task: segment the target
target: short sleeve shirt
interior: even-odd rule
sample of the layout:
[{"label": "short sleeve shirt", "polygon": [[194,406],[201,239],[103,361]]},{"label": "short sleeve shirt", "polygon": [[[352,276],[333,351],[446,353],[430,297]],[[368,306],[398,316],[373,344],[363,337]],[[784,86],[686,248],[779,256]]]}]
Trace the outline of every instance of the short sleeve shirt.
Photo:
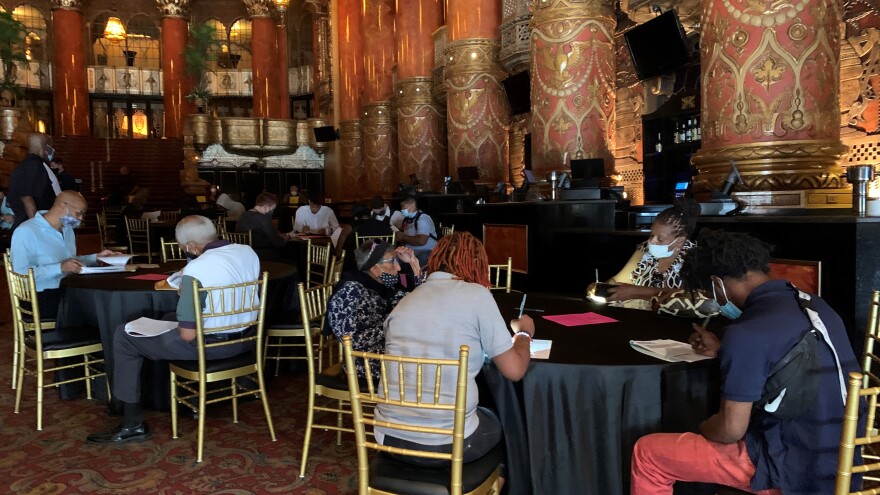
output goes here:
[{"label": "short sleeve shirt", "polygon": [[[745,438],[749,455],[756,468],[751,484],[753,491],[779,487],[786,495],[828,494],[833,493],[844,406],[841,394],[838,373],[831,350],[821,342],[819,346],[823,371],[819,397],[814,406],[807,410],[799,417],[785,420],[776,418],[761,410],[753,410]],[[783,280],[771,280],[754,289],[745,303],[742,316],[729,325],[723,338],[720,354],[723,398],[738,402],[755,402],[760,398],[771,369],[802,337],[810,329],[810,322],[798,303],[796,290]],[[826,327],[840,359],[844,376],[853,371],[858,371],[858,364],[849,342],[842,320],[822,299],[812,295],[813,305]]]},{"label": "short sleeve shirt", "polygon": [[24,205],[21,198],[25,196],[33,197],[37,211],[47,210],[52,207],[56,196],[44,162],[38,155],[28,154],[15,168],[12,172],[9,179],[9,205],[15,213],[15,224],[17,225],[28,219]]}]

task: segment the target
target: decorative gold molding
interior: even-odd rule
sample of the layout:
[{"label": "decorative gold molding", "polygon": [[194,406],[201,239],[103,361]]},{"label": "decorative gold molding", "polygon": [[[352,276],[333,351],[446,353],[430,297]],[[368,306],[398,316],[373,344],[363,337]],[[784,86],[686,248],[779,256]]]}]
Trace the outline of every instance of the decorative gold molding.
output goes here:
[{"label": "decorative gold molding", "polygon": [[500,44],[498,40],[490,39],[467,39],[449,42],[446,49],[446,75],[447,79],[452,75],[467,73],[486,73],[487,69],[504,74],[498,63],[498,56],[500,49]]},{"label": "decorative gold molding", "polygon": [[242,0],[246,8],[250,18],[265,18],[272,17],[271,9],[274,3],[272,0]]},{"label": "decorative gold molding", "polygon": [[83,0],[51,0],[51,10],[68,10],[81,11],[83,4]]},{"label": "decorative gold molding", "polygon": [[614,9],[616,2],[609,0],[538,0],[533,3],[535,7],[532,19],[532,25],[553,21],[588,18],[604,18],[616,24],[616,19]]},{"label": "decorative gold molding", "polygon": [[363,110],[363,118],[364,126],[387,124],[392,123],[392,106],[390,102],[385,101],[383,102],[378,102],[365,104],[362,106]]},{"label": "decorative gold molding", "polygon": [[190,0],[156,0],[157,5],[163,17],[174,18],[189,19],[189,14]]},{"label": "decorative gold molding", "polygon": [[420,105],[427,104],[429,105],[433,103],[432,96],[433,83],[431,78],[425,77],[415,77],[398,81],[396,85],[395,92],[399,106],[406,105]]}]

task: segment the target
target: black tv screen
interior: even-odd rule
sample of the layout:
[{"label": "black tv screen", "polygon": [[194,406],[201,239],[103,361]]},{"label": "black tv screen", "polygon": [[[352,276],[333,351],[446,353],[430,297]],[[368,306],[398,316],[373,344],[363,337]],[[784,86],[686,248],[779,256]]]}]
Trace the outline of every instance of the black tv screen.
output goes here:
[{"label": "black tv screen", "polygon": [[338,140],[339,138],[338,134],[333,126],[325,126],[321,127],[317,127],[313,128],[316,142],[330,142]]},{"label": "black tv screen", "polygon": [[687,63],[690,59],[691,48],[677,15],[672,9],[654,18],[625,32],[624,36],[635,67],[638,78],[644,80],[663,75]]},{"label": "black tv screen", "polygon": [[527,70],[513,75],[502,81],[502,83],[509,106],[511,115],[515,115],[529,112],[531,110],[530,79],[530,72]]}]

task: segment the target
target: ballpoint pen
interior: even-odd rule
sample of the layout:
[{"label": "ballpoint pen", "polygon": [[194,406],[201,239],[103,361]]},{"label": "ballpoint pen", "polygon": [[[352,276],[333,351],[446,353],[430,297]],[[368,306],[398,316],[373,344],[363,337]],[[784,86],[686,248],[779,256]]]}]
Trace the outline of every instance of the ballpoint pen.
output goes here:
[{"label": "ballpoint pen", "polygon": [[519,314],[518,318],[521,318],[523,315],[523,313],[525,306],[527,296],[524,292],[523,296],[519,310]]}]

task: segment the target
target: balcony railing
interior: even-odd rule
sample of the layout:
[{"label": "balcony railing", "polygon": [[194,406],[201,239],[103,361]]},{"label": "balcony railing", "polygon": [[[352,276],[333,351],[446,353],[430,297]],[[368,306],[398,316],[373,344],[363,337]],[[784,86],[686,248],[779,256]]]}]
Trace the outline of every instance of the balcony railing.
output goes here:
[{"label": "balcony railing", "polygon": [[[16,62],[15,82],[26,89],[34,89],[51,90],[53,86],[52,77],[52,64],[47,62],[29,61],[31,62]],[[2,59],[0,59],[0,65],[2,65]]]}]

